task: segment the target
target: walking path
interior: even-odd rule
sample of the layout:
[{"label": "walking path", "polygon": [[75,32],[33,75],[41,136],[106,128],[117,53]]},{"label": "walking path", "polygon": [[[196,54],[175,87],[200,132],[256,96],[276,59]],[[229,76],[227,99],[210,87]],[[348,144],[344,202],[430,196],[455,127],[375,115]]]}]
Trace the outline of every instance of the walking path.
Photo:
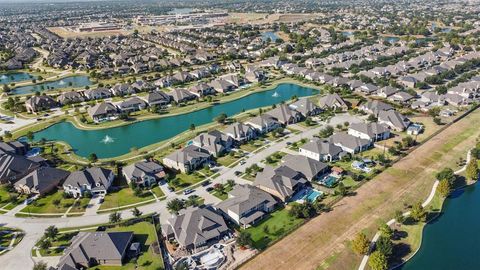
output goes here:
[{"label": "walking path", "polygon": [[[426,200],[422,203],[422,207],[424,207],[428,206],[433,199],[434,198],[439,181],[435,181],[431,191],[429,195]],[[456,171],[454,173],[458,175],[459,174],[466,170],[466,166],[467,166],[471,158],[471,153],[472,152],[468,151],[467,156],[466,163],[463,167]],[[368,261],[370,254],[368,254],[363,257],[360,265],[358,269],[359,270],[364,270],[368,262]],[[374,236],[371,242],[371,248],[374,245],[381,235],[381,233],[377,232]],[[392,219],[385,223],[389,226],[390,226],[395,223],[396,219]],[[412,212],[408,211],[402,214],[404,217],[408,217],[410,213]]]}]

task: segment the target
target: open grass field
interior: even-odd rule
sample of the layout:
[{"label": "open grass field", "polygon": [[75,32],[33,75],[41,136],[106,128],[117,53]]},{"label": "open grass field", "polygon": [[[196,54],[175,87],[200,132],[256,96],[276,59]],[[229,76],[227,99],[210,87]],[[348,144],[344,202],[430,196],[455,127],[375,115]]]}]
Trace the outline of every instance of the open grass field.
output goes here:
[{"label": "open grass field", "polygon": [[416,149],[406,157],[356,190],[356,195],[345,198],[333,205],[333,211],[319,215],[244,265],[242,269],[349,269],[357,268],[362,257],[353,254],[349,246],[350,241],[358,232],[363,231],[371,238],[380,223],[390,219],[396,210],[404,211],[406,207],[417,201],[423,201],[428,195],[435,180],[434,174],[446,166],[456,170],[455,160],[466,155],[467,151],[474,145],[476,139],[480,134],[478,126],[470,124],[480,122],[480,110],[476,110],[468,116],[449,127],[438,135]]}]

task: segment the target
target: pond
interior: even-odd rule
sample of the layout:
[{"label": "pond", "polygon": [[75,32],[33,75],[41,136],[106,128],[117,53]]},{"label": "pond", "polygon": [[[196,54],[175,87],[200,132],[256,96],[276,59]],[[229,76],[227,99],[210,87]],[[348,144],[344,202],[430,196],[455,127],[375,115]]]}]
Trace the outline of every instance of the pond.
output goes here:
[{"label": "pond", "polygon": [[395,43],[399,41],[400,39],[399,37],[391,36],[386,36],[385,35],[384,40],[390,43]]},{"label": "pond", "polygon": [[87,86],[92,84],[88,76],[81,75],[77,76],[72,76],[63,78],[58,80],[45,82],[39,84],[33,85],[23,86],[15,88],[11,91],[15,94],[27,94],[37,92],[41,92],[55,89],[68,88],[75,88]]},{"label": "pond", "polygon": [[36,133],[34,137],[38,140],[42,138],[53,140],[65,141],[73,147],[78,155],[85,157],[94,152],[100,158],[110,158],[126,154],[134,147],[139,148],[172,138],[183,132],[188,130],[191,124],[198,126],[212,122],[214,118],[222,113],[232,116],[243,111],[280,103],[282,101],[290,100],[292,96],[302,97],[318,94],[318,90],[303,87],[293,84],[280,84],[274,89],[253,93],[249,95],[229,102],[223,103],[193,112],[138,122],[123,126],[105,129],[95,130],[84,130],[78,129],[72,124],[68,122],[63,122],[53,125],[46,129]]},{"label": "pond", "polygon": [[25,81],[29,81],[37,77],[28,73],[22,72],[14,72],[12,73],[1,73],[0,76],[0,84],[8,84],[12,83]]},{"label": "pond", "polygon": [[445,201],[441,216],[424,228],[422,244],[417,254],[406,263],[401,269],[406,270],[437,269],[435,270],[448,269],[480,269],[480,233],[477,231],[480,226],[480,217],[479,213],[480,199],[480,188],[476,184],[457,191],[456,191]]}]

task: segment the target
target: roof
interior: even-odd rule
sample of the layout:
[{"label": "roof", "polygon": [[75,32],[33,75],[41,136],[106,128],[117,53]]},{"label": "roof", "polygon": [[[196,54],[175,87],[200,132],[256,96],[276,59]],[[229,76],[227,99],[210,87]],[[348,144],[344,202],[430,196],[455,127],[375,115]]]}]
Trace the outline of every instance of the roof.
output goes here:
[{"label": "roof", "polygon": [[0,180],[9,179],[18,175],[23,175],[27,172],[31,171],[39,166],[39,164],[28,159],[23,156],[17,155],[4,154],[0,156]]},{"label": "roof", "polygon": [[319,104],[321,108],[341,107],[347,107],[347,105],[343,99],[336,93],[332,94],[330,94],[323,97],[319,99]]},{"label": "roof", "polygon": [[179,215],[169,219],[168,222],[169,223],[177,241],[181,246],[186,247],[193,245],[195,246],[203,244],[203,243],[216,238],[220,236],[229,230],[222,216],[207,208],[197,208],[191,207],[181,211]]},{"label": "roof", "polygon": [[40,167],[30,173],[13,184],[17,187],[21,185],[27,186],[30,190],[34,189],[40,193],[48,192],[50,187],[53,185],[57,185],[69,175],[69,172],[63,170],[50,167]]},{"label": "roof", "polygon": [[89,185],[93,187],[107,188],[108,178],[112,171],[104,168],[96,167],[92,167],[81,171],[76,171],[71,173],[64,182],[64,186],[81,187],[84,185]]},{"label": "roof", "polygon": [[280,195],[283,200],[292,195],[295,191],[297,185],[300,184],[306,183],[307,181],[300,173],[289,167],[282,165],[276,168],[267,165],[261,173],[257,173],[254,183],[255,186],[262,186],[275,191]]},{"label": "roof", "polygon": [[62,256],[58,265],[58,269],[70,269],[62,267],[65,265],[72,267],[76,270],[76,264],[79,264],[88,266],[91,259],[94,259],[98,261],[109,260],[121,260],[124,256],[128,246],[133,238],[133,232],[79,232],[72,240],[72,244],[64,251],[64,255]]},{"label": "roof", "polygon": [[319,107],[317,106],[307,98],[303,98],[305,99],[301,99],[291,104],[290,103],[290,108],[291,108],[299,112],[304,116],[308,116],[309,115],[313,112],[319,109]]},{"label": "roof", "polygon": [[217,204],[215,208],[219,209],[225,213],[232,212],[242,217],[244,213],[250,211],[255,208],[263,204],[264,204],[269,208],[275,205],[276,201],[273,196],[266,192],[254,186],[248,185],[236,185],[233,190],[229,192],[230,198]]},{"label": "roof", "polygon": [[102,102],[94,105],[94,106],[87,109],[88,114],[92,117],[94,117],[99,115],[103,115],[117,112],[117,108],[111,103],[107,102]]},{"label": "roof", "polygon": [[353,123],[349,126],[349,130],[354,130],[367,135],[372,138],[376,136],[375,135],[384,133],[389,131],[387,127],[378,123]]},{"label": "roof", "polygon": [[141,178],[146,175],[154,176],[158,173],[163,171],[163,167],[159,164],[155,162],[149,161],[142,161],[131,164],[127,166],[122,169],[123,173],[130,179],[135,178]]},{"label": "roof", "polygon": [[225,134],[231,134],[233,137],[234,138],[244,137],[248,135],[248,133],[253,131],[253,129],[251,126],[243,124],[244,123],[239,122],[235,122],[227,127],[224,131]]},{"label": "roof", "polygon": [[348,134],[343,132],[339,133],[337,133],[333,135],[329,138],[329,141],[334,144],[339,146],[354,150],[359,147],[360,147],[371,144],[369,140],[359,138]]},{"label": "roof", "polygon": [[283,165],[291,168],[301,173],[308,179],[313,179],[319,174],[325,171],[329,166],[322,162],[300,155],[288,155],[283,158],[282,162]]},{"label": "roof", "polygon": [[299,112],[296,111],[290,108],[287,104],[281,104],[274,109],[273,109],[267,112],[267,114],[275,118],[279,121],[283,123],[289,123],[292,118],[295,119],[299,117]]},{"label": "roof", "polygon": [[185,164],[189,162],[193,159],[200,158],[206,159],[210,157],[210,154],[205,150],[199,147],[192,145],[190,145],[178,150],[165,157],[165,159],[173,160],[174,161],[183,164]]},{"label": "roof", "polygon": [[380,111],[384,111],[391,110],[394,108],[392,106],[388,104],[381,101],[375,100],[371,101],[370,101],[362,105],[361,108],[363,110],[377,115]]},{"label": "roof", "polygon": [[307,143],[300,147],[301,149],[305,149],[305,150],[323,155],[337,156],[339,154],[343,151],[341,147],[335,145],[327,140],[314,140],[308,143]]},{"label": "roof", "polygon": [[389,123],[396,128],[404,130],[408,127],[409,123],[408,119],[397,111],[393,110],[389,110],[391,111],[381,111],[378,116],[378,120],[381,122],[385,122]]}]

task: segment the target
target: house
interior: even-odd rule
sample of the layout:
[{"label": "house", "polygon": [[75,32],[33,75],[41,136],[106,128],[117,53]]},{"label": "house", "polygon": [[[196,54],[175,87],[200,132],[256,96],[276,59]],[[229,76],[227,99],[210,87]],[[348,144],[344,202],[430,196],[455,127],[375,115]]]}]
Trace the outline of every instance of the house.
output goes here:
[{"label": "house", "polygon": [[314,116],[319,114],[323,111],[321,109],[308,99],[304,98],[306,99],[301,99],[289,105],[290,108],[298,112],[305,118],[310,116]]},{"label": "house", "polygon": [[204,149],[208,151],[212,155],[216,157],[220,156],[231,149],[233,145],[233,139],[229,136],[217,130],[213,130],[206,133],[202,133],[200,134],[192,140],[192,144],[196,146]]},{"label": "house", "polygon": [[121,102],[117,105],[118,109],[122,112],[132,112],[142,110],[146,108],[147,107],[147,103],[143,100],[138,97],[132,97],[128,99]]},{"label": "house", "polygon": [[247,71],[245,74],[245,78],[248,82],[253,83],[257,83],[266,80],[267,78],[265,74],[262,70],[257,69],[255,70]]},{"label": "house", "polygon": [[372,142],[388,139],[390,136],[390,130],[386,126],[376,123],[354,123],[349,126],[348,133],[353,136],[368,140]]},{"label": "house", "polygon": [[289,167],[282,165],[276,168],[271,166],[267,165],[262,172],[257,173],[255,180],[253,185],[269,193],[284,202],[288,201],[292,196],[308,182],[306,178],[300,173]]},{"label": "house", "polygon": [[71,173],[67,178],[63,184],[64,192],[76,198],[81,197],[87,192],[91,193],[95,195],[102,195],[107,193],[115,177],[112,171],[107,169],[96,167],[92,167],[80,171],[76,171]]},{"label": "house", "polygon": [[29,98],[29,99],[25,101],[25,104],[27,112],[31,113],[35,113],[41,111],[48,110],[58,106],[58,103],[54,99],[49,96],[45,95],[42,95],[38,96],[33,96]]},{"label": "house", "polygon": [[13,183],[19,179],[20,179],[41,166],[40,164],[30,159],[20,155],[12,154],[4,154],[0,156],[0,184],[9,183]]},{"label": "house", "polygon": [[22,178],[14,183],[14,187],[18,193],[25,194],[38,194],[41,196],[50,192],[63,182],[69,174],[69,172],[63,170],[50,167],[39,167]]},{"label": "house", "polygon": [[383,98],[387,98],[396,93],[400,91],[400,89],[389,86],[385,86],[385,87],[378,89],[376,95]]},{"label": "house", "polygon": [[341,147],[343,151],[347,152],[353,155],[354,154],[365,151],[366,150],[372,146],[371,142],[369,140],[360,138],[346,133],[344,132],[340,132],[342,133],[337,133],[333,135],[329,138],[329,142],[332,143],[337,146]]},{"label": "house", "polygon": [[299,154],[300,154],[314,160],[319,161],[324,161],[331,162],[335,160],[339,160],[340,159],[347,154],[340,146],[335,145],[327,140],[315,139],[305,144],[299,148]]},{"label": "house", "polygon": [[183,248],[189,250],[194,250],[200,247],[205,246],[212,242],[218,241],[229,232],[229,230],[222,216],[206,207],[194,208],[196,207],[190,207],[180,211],[180,214],[168,219],[167,224],[162,224],[162,233],[165,238],[169,240],[174,240]]},{"label": "house", "polygon": [[348,106],[342,98],[336,93],[332,94],[329,94],[320,98],[319,103],[320,108],[323,109],[331,109],[335,111],[339,110],[343,111],[347,111],[348,110]]},{"label": "house", "polygon": [[364,84],[359,87],[355,89],[355,91],[359,91],[364,93],[368,95],[375,93],[378,89],[378,87],[372,84]]},{"label": "house", "polygon": [[393,110],[393,107],[390,105],[381,101],[376,100],[372,100],[360,106],[359,109],[367,113],[375,115],[377,118],[380,111],[384,111]]},{"label": "house", "polygon": [[180,103],[195,99],[197,97],[186,89],[178,88],[177,88],[170,92],[170,95],[175,102]]},{"label": "house", "polygon": [[214,206],[225,218],[228,218],[236,224],[245,228],[256,223],[261,220],[274,210],[277,202],[273,196],[266,192],[254,186],[248,185],[236,185],[229,193],[228,199],[219,203]]},{"label": "house", "polygon": [[190,145],[178,150],[165,157],[162,162],[166,167],[185,173],[189,173],[199,168],[211,160],[211,154],[206,150],[201,148],[194,145]]},{"label": "house", "polygon": [[302,115],[297,111],[290,108],[288,105],[284,104],[280,104],[275,108],[267,112],[267,114],[274,118],[280,123],[285,126],[289,124],[293,124],[298,122],[302,119]]},{"label": "house", "polygon": [[133,94],[135,93],[135,89],[130,85],[125,83],[123,84],[117,84],[111,88],[111,92],[116,96],[122,96],[126,95]]},{"label": "house", "polygon": [[296,171],[301,173],[307,180],[312,181],[317,179],[329,171],[329,166],[323,162],[309,158],[303,155],[286,155],[282,160],[282,165],[286,166]]},{"label": "house", "polygon": [[208,95],[212,95],[216,93],[215,89],[212,86],[205,83],[200,83],[196,85],[189,88],[189,90],[190,92],[198,97],[203,97]]},{"label": "house", "polygon": [[389,101],[402,103],[406,103],[413,99],[415,97],[404,91],[400,91],[392,95],[387,98]]},{"label": "house", "polygon": [[220,78],[215,80],[214,80],[209,83],[212,88],[217,92],[221,93],[225,93],[231,91],[232,91],[238,87],[234,84],[224,79]]},{"label": "house", "polygon": [[162,91],[155,91],[148,93],[144,98],[144,99],[148,104],[150,107],[157,106],[163,107],[170,103],[171,97],[164,92]]},{"label": "house", "polygon": [[400,78],[399,77],[398,81],[400,84],[406,87],[411,88],[415,88],[415,87],[418,82],[418,81],[415,77],[411,76],[404,76]]},{"label": "house", "polygon": [[279,122],[273,117],[267,114],[263,114],[246,121],[245,124],[249,125],[255,129],[257,133],[263,134],[267,133],[280,127],[281,127],[281,123]]},{"label": "house", "polygon": [[71,104],[74,103],[79,103],[85,101],[85,97],[83,96],[81,92],[73,91],[72,89],[72,91],[61,93],[57,98],[57,100],[60,104],[65,105]]},{"label": "house", "polygon": [[126,258],[128,249],[129,248],[134,236],[133,232],[79,232],[71,241],[70,245],[64,252],[57,265],[57,269],[62,270],[85,269],[99,265],[112,266],[122,266],[122,265]]},{"label": "house", "polygon": [[7,154],[24,155],[28,152],[30,148],[28,143],[19,141],[11,141],[9,142],[0,142],[0,155]]},{"label": "house", "polygon": [[103,121],[116,119],[118,116],[117,106],[116,108],[112,103],[108,102],[102,102],[94,105],[94,106],[87,109],[87,112],[94,122],[98,123]]},{"label": "house", "polygon": [[235,122],[227,127],[224,131],[225,134],[229,136],[234,140],[240,143],[244,143],[245,142],[253,139],[256,137],[256,133],[254,128],[253,128],[249,125],[244,124],[240,122]]},{"label": "house", "polygon": [[385,124],[394,130],[399,131],[404,131],[410,125],[410,121],[409,119],[398,112],[394,110],[391,110],[387,111],[381,111],[378,115],[378,122],[381,124]]},{"label": "house", "polygon": [[105,88],[95,88],[97,89],[93,89],[84,91],[84,94],[87,99],[91,100],[104,99],[112,97],[112,93],[109,89]]},{"label": "house", "polygon": [[141,161],[124,167],[122,170],[123,175],[129,184],[133,182],[136,186],[149,187],[157,183],[157,181],[165,177],[165,173],[163,167],[159,164],[155,162],[151,161]]}]

